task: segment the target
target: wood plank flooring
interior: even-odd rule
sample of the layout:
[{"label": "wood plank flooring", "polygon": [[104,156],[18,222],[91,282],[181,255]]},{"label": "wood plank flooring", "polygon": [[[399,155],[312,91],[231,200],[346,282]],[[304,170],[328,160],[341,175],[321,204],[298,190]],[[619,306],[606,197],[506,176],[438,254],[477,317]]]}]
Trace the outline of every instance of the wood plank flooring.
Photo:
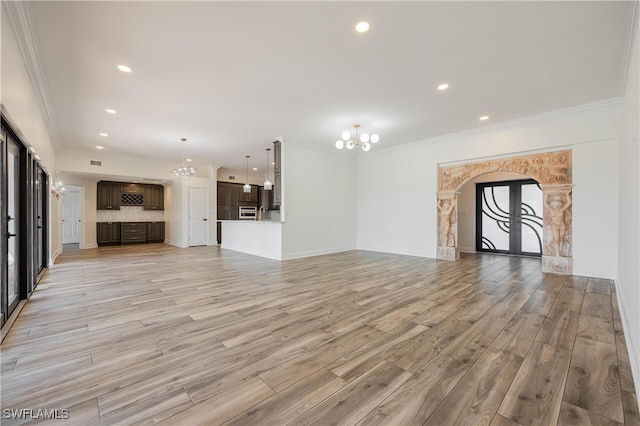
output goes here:
[{"label": "wood plank flooring", "polygon": [[[63,254],[45,276],[2,344],[0,398],[3,409],[69,409],[68,424],[259,425],[539,425],[638,424],[637,400],[613,284],[610,280],[542,274],[539,259],[486,255],[464,255],[459,263],[381,253],[357,251],[279,262],[213,247],[177,248],[162,244],[139,246],[105,247]],[[4,419],[3,424],[31,423],[32,418]]]}]

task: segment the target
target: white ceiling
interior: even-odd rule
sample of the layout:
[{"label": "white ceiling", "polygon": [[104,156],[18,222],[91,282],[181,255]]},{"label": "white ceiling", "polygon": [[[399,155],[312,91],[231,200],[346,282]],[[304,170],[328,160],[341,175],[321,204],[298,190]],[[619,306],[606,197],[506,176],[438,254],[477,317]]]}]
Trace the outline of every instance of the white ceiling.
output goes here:
[{"label": "white ceiling", "polygon": [[[286,142],[332,147],[342,131],[358,122],[364,131],[380,133],[381,141],[374,150],[622,95],[631,2],[148,2],[67,2],[49,1],[28,3],[37,50],[57,128],[54,136],[61,149],[95,150],[95,145],[104,145],[105,153],[135,155],[166,160],[180,159],[180,137],[188,137],[186,155],[196,159],[195,165],[208,163],[244,169],[246,153],[255,157],[255,166],[264,167],[264,149],[278,136]],[[359,20],[370,21],[369,33],[355,33],[354,26]],[[134,71],[127,75],[115,69],[117,64],[128,64]],[[440,82],[450,82],[451,88],[443,93],[435,89]],[[117,115],[106,114],[105,107],[117,109]],[[491,119],[481,123],[477,117],[487,114]]]}]

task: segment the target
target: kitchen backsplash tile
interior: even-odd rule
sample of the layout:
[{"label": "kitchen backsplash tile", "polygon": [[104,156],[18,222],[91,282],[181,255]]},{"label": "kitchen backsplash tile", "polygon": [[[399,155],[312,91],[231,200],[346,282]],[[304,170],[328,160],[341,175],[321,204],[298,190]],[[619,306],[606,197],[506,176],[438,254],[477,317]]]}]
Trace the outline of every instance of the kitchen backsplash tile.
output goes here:
[{"label": "kitchen backsplash tile", "polygon": [[119,210],[97,210],[97,216],[96,218],[97,222],[159,222],[164,221],[164,211],[148,210],[144,210],[144,208],[140,206],[121,206]]}]

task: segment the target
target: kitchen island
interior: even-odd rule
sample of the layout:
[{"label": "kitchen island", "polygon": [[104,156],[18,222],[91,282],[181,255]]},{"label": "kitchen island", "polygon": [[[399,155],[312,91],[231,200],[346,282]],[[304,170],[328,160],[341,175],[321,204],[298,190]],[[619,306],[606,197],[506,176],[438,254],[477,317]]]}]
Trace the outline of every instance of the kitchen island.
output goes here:
[{"label": "kitchen island", "polygon": [[282,222],[266,220],[261,221],[251,220],[221,220],[222,228],[222,248],[277,260],[282,260]]}]

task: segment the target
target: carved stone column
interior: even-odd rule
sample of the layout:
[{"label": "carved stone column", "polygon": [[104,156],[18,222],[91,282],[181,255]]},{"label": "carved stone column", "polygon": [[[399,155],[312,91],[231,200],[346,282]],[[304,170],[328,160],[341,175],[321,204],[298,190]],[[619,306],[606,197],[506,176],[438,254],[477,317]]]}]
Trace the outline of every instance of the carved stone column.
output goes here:
[{"label": "carved stone column", "polygon": [[458,208],[457,203],[457,196],[461,193],[454,191],[441,191],[437,193],[438,199],[437,203],[438,223],[438,239],[437,258],[443,260],[458,261],[460,256],[459,252],[458,239],[457,212]]},{"label": "carved stone column", "polygon": [[558,184],[556,185],[542,185],[543,194],[544,216],[543,225],[543,244],[542,271],[545,272],[561,274],[572,274],[573,261],[572,256],[572,184]]}]

